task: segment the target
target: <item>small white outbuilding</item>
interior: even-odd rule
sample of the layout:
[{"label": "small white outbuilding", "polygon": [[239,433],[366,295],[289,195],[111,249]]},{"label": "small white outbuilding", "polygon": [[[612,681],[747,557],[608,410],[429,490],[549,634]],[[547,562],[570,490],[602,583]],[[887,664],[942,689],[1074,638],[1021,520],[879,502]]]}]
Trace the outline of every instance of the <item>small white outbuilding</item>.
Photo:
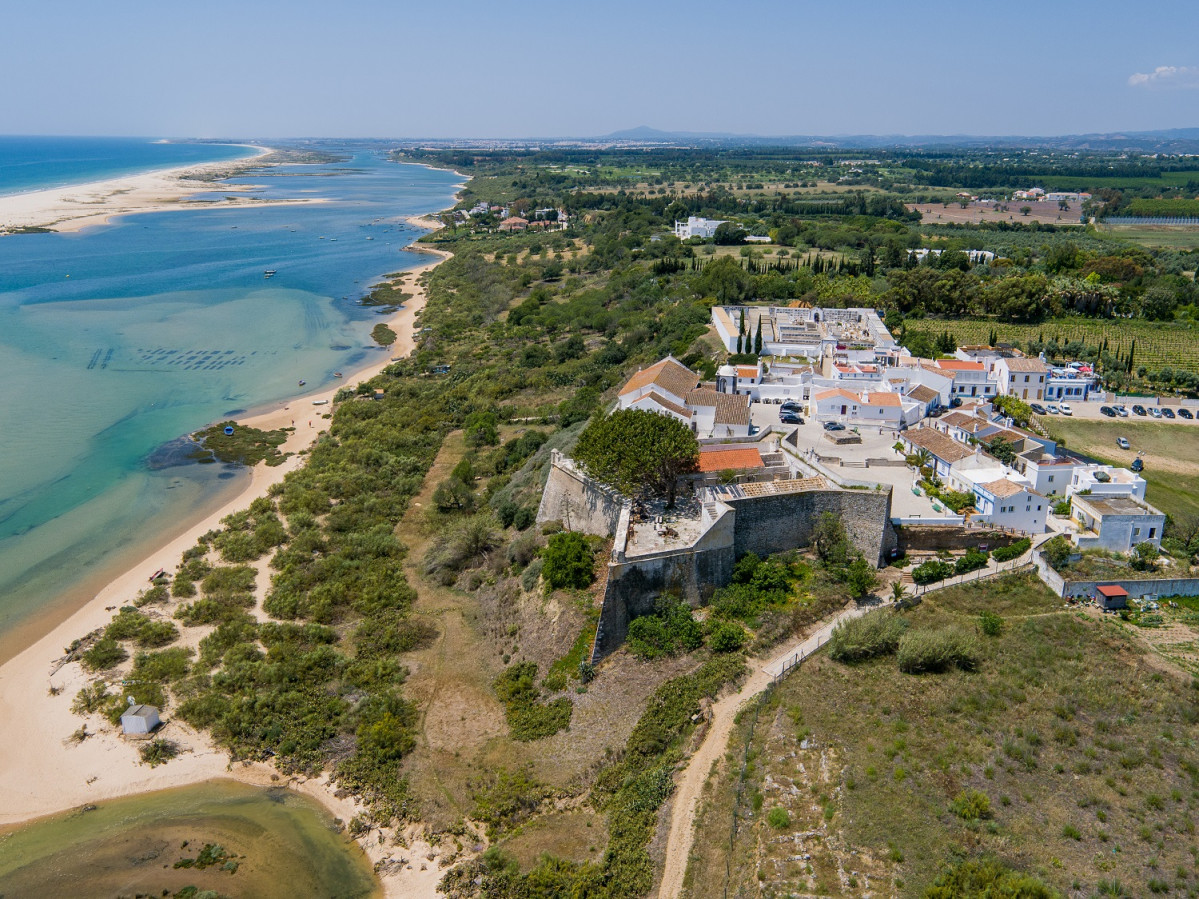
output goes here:
[{"label": "small white outbuilding", "polygon": [[154,706],[143,704],[131,705],[121,717],[121,722],[124,734],[131,735],[140,735],[152,733],[160,724],[159,710]]}]

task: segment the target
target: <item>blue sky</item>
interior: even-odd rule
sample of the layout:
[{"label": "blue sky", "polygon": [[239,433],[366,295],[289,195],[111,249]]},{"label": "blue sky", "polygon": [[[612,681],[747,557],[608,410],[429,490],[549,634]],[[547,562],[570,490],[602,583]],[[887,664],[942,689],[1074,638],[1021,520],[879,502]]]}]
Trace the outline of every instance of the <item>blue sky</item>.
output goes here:
[{"label": "blue sky", "polygon": [[453,137],[590,136],[641,125],[677,130],[772,134],[1055,134],[1199,126],[1199,3],[1168,0],[1142,6],[1105,0],[1028,0],[841,4],[836,2],[593,0],[457,0],[416,4],[395,0],[207,0],[203,3],[59,0],[52,3],[16,0],[6,7],[0,45],[6,76],[0,83],[0,131],[12,134],[91,134],[220,137]]}]

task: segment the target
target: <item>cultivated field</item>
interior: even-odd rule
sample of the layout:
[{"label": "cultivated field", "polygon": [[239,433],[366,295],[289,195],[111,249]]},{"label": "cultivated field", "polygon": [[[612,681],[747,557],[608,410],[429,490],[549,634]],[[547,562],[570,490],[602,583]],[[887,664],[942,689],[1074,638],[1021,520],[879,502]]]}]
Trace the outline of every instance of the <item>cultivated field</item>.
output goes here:
[{"label": "cultivated field", "polygon": [[1199,228],[1182,226],[1120,225],[1103,225],[1102,233],[1121,240],[1147,247],[1173,249],[1185,251],[1199,249]]},{"label": "cultivated field", "polygon": [[[978,669],[918,675],[900,673],[893,655],[848,666],[821,654],[785,680],[756,715],[747,713],[710,788],[688,876],[688,899],[801,895],[917,897],[956,859],[994,855],[1004,865],[1036,876],[1068,896],[1184,894],[1199,887],[1199,870],[1190,835],[1199,816],[1198,754],[1189,736],[1199,712],[1191,682],[1112,619],[1066,609],[1034,577],[1016,576],[984,585],[930,593],[919,607],[904,613],[911,631],[953,626],[978,635]],[[979,635],[979,613],[988,609],[1003,617],[998,636]]]},{"label": "cultivated field", "polygon": [[[1001,204],[972,202],[964,208],[957,202],[952,202],[948,205],[941,203],[907,204],[907,209],[921,212],[924,224],[975,224],[983,222],[1026,222],[1036,221],[1044,224],[1063,225],[1080,225],[1081,203],[1070,203],[1067,210],[1060,209],[1056,201],[1037,202],[1012,200]],[[1032,211],[1026,216],[1019,211],[1026,206]],[[1000,211],[999,206],[1005,206],[1007,211]]]},{"label": "cultivated field", "polygon": [[1072,317],[1051,320],[1035,325],[1003,323],[990,319],[943,320],[939,319],[912,320],[906,324],[911,331],[925,331],[937,336],[947,329],[961,345],[987,344],[990,331],[995,330],[999,342],[1019,344],[1022,348],[1031,340],[1050,340],[1056,338],[1060,344],[1080,340],[1093,347],[1107,340],[1109,352],[1127,353],[1135,339],[1134,365],[1156,370],[1165,367],[1199,372],[1199,323],[1161,323],[1127,319],[1106,320]]}]

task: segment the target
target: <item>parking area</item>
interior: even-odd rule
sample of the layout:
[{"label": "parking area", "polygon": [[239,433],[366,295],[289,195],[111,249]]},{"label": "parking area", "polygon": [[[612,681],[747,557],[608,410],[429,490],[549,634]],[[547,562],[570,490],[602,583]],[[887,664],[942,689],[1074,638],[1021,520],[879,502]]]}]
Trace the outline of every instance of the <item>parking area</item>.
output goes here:
[{"label": "parking area", "polygon": [[781,425],[779,418],[780,406],[756,403],[751,406],[751,421],[756,428],[776,427],[796,430],[798,451],[802,458],[809,459],[815,454],[814,460],[839,477],[853,481],[881,483],[892,486],[892,515],[898,517],[942,518],[953,513],[943,507],[937,508],[924,493],[914,493],[915,472],[903,462],[904,455],[893,448],[899,438],[893,430],[850,426],[840,435],[857,434],[861,443],[836,443],[826,437],[826,432],[820,423],[807,419],[803,425]]},{"label": "parking area", "polygon": [[[1109,402],[1105,399],[1068,403],[1073,415],[1047,414],[1040,417],[1050,421],[1067,417],[1071,417],[1086,420],[1113,420],[1101,413],[1100,409],[1105,406],[1112,407],[1123,404],[1130,412],[1126,420],[1153,420],[1194,426],[1199,420],[1199,403],[1193,400],[1181,401],[1176,398],[1136,397],[1138,398],[1125,398]],[[1160,417],[1153,415],[1154,408],[1163,412],[1168,409],[1175,416],[1171,418],[1164,414]],[[1133,413],[1133,405],[1140,405],[1147,413],[1143,416]],[[1184,409],[1196,417],[1189,419],[1178,414],[1180,409]],[[1047,403],[1040,404],[1047,407]]]}]

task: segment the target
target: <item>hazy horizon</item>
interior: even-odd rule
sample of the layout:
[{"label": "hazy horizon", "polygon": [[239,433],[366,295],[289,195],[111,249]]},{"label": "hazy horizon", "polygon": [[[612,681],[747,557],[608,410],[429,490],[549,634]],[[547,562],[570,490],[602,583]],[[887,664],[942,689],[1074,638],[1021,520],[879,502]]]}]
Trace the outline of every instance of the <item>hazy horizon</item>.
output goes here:
[{"label": "hazy horizon", "polygon": [[830,5],[751,0],[735,9],[709,2],[640,4],[618,0],[583,7],[538,0],[502,5],[466,0],[453,6],[349,0],[335,10],[311,0],[261,0],[252,5],[214,0],[200,13],[188,7],[146,7],[122,0],[101,7],[69,0],[53,7],[29,3],[11,11],[0,44],[10,71],[36,73],[0,87],[7,133],[31,135],[164,135],[271,140],[305,135],[332,138],[508,139],[599,136],[644,125],[660,130],[770,136],[821,135],[1053,136],[1171,129],[1192,125],[1199,105],[1199,55],[1192,38],[1199,10],[1175,0],[1156,5],[1151,16],[1113,2],[1009,3],[1000,8],[938,1],[912,7],[842,11]]}]

